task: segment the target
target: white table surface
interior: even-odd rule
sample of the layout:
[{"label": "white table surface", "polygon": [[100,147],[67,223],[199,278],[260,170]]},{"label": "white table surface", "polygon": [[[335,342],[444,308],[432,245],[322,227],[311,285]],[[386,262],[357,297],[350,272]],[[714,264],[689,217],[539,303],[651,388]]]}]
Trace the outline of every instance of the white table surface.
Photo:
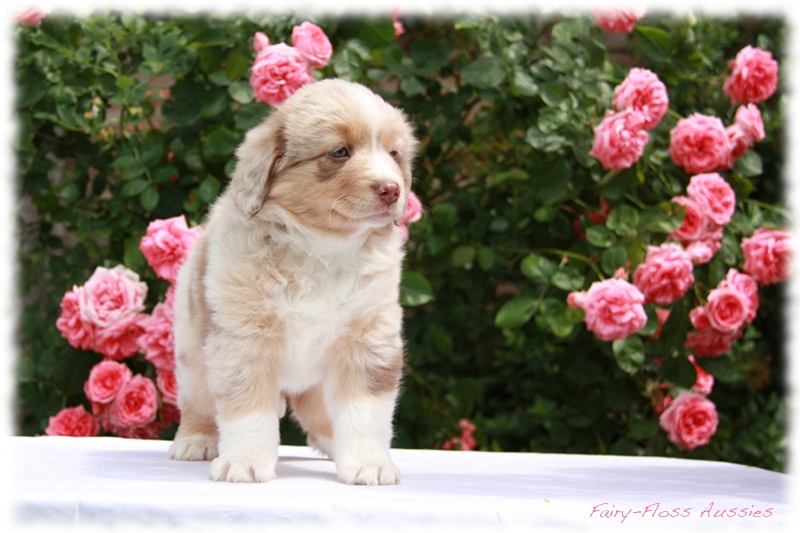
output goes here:
[{"label": "white table surface", "polygon": [[[9,493],[11,530],[66,528],[70,530],[166,529],[217,530],[227,529],[267,531],[308,529],[312,530],[481,531],[504,529],[524,531],[650,531],[657,528],[675,531],[782,531],[795,521],[791,493],[795,476],[734,464],[669,458],[418,450],[393,450],[391,455],[403,474],[400,485],[383,487],[345,486],[336,480],[335,465],[306,447],[281,446],[276,480],[265,484],[226,484],[208,480],[208,462],[180,462],[167,459],[169,442],[112,438],[6,437],[12,462]],[[762,511],[760,517],[740,516]],[[712,516],[724,510],[728,516]]]}]

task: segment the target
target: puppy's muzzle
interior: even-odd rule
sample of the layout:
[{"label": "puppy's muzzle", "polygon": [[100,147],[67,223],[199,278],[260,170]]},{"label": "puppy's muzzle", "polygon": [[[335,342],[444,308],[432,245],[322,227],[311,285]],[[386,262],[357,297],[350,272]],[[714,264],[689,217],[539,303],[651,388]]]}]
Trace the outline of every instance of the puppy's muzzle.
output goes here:
[{"label": "puppy's muzzle", "polygon": [[398,184],[393,182],[380,182],[372,186],[379,199],[384,205],[389,206],[397,202],[400,196],[400,188]]}]

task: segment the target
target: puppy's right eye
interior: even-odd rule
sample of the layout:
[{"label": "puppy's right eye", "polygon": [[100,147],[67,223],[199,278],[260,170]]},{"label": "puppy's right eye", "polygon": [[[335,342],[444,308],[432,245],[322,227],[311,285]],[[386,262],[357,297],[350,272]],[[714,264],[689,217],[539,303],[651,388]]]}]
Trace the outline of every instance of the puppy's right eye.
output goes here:
[{"label": "puppy's right eye", "polygon": [[341,147],[331,152],[330,153],[331,156],[338,159],[347,157],[349,155],[348,151],[345,147]]}]

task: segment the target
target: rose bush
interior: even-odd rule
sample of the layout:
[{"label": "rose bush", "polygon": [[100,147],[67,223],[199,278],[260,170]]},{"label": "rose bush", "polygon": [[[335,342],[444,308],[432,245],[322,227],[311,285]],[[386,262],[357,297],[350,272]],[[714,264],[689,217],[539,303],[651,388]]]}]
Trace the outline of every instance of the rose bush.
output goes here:
[{"label": "rose bush", "polygon": [[[408,228],[407,252],[401,284],[406,352],[404,391],[397,405],[395,447],[442,447],[456,435],[478,449],[570,453],[660,455],[727,461],[785,470],[786,403],[785,296],[791,221],[781,180],[786,157],[783,70],[786,24],[779,18],[744,16],[723,19],[649,13],[611,39],[590,14],[459,15],[446,20],[388,12],[380,16],[311,20],[327,35],[334,53],[312,78],[340,77],[366,84],[409,115],[421,144],[412,185],[425,215]],[[256,92],[278,78],[262,76],[255,88],[250,82],[260,54],[278,43],[294,44],[291,34],[307,17],[251,13],[237,17],[151,17],[100,12],[90,18],[47,16],[34,26],[14,26],[17,183],[21,200],[18,263],[20,299],[16,423],[20,434],[41,434],[55,412],[80,404],[95,409],[83,390],[90,371],[106,357],[94,350],[98,326],[82,320],[77,292],[97,268],[124,265],[148,285],[143,316],[168,315],[171,282],[151,269],[139,245],[151,222],[185,215],[188,228],[196,227],[232,174],[234,153],[245,132],[273,110]],[[676,297],[671,303],[642,302],[645,324],[623,338],[604,341],[587,328],[587,312],[566,303],[570,293],[587,294],[593,284],[611,280],[620,268],[634,279],[650,248],[681,245],[692,261],[694,282],[681,297],[678,282],[662,278]],[[171,438],[178,412],[170,400],[166,320],[147,319],[132,355],[116,362],[154,382],[160,406],[153,423],[116,432],[129,436]],[[689,450],[673,443],[658,419],[683,392],[701,391],[718,411],[717,429],[706,443]],[[685,161],[714,162],[714,170],[688,170],[670,156],[670,133],[695,113],[716,119],[711,152],[682,148]],[[694,175],[717,173],[734,191],[734,208],[727,223],[713,220],[687,189]],[[735,332],[716,330],[707,316],[710,292],[735,288],[750,302],[744,326]],[[610,129],[590,156],[604,117],[649,114],[636,100],[649,94],[665,113],[653,128]],[[739,86],[767,87],[762,101],[732,103],[723,86],[735,70]],[[747,46],[770,53],[779,69],[728,67]],[[301,432],[288,420],[281,427],[282,443],[303,444]],[[760,239],[767,230],[787,233],[784,238]],[[464,418],[476,428],[465,432],[458,422]],[[651,71],[647,84],[633,69]],[[715,380],[709,391],[700,369]]]}]

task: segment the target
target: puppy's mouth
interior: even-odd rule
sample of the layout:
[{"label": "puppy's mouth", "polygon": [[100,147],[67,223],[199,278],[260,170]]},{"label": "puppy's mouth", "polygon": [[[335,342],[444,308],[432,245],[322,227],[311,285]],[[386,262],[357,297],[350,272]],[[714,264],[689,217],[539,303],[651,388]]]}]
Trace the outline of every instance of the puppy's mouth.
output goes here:
[{"label": "puppy's mouth", "polygon": [[331,211],[343,218],[357,222],[382,222],[387,223],[398,218],[397,215],[396,210],[391,208],[384,208],[375,210],[368,212],[345,213],[334,207]]}]

